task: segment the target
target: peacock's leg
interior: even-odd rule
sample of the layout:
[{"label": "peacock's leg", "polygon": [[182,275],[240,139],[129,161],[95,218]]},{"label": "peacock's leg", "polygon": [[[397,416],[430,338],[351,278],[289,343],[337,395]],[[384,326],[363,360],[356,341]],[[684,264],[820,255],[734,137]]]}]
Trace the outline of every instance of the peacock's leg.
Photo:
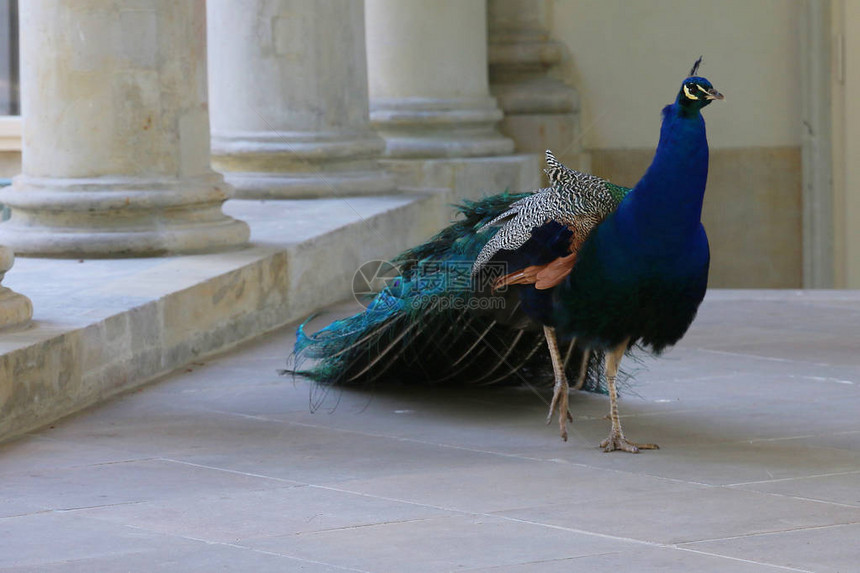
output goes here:
[{"label": "peacock's leg", "polygon": [[567,441],[568,436],[567,429],[567,422],[573,420],[572,416],[569,411],[569,385],[565,375],[563,363],[559,351],[554,328],[548,326],[544,326],[544,332],[550,354],[553,367],[555,383],[554,384],[554,392],[547,418],[547,425],[551,422],[553,414],[557,411],[559,415],[559,420],[560,434],[563,440]]},{"label": "peacock's leg", "polygon": [[580,371],[578,375],[578,379],[573,389],[577,390],[581,390],[584,384],[585,379],[587,373],[591,350],[589,348],[585,348],[583,351],[582,361],[580,367]]},{"label": "peacock's leg", "polygon": [[605,362],[605,371],[607,379],[610,401],[610,418],[612,426],[609,437],[600,443],[605,452],[610,452],[616,450],[621,450],[631,453],[638,453],[642,449],[660,449],[656,444],[639,444],[631,442],[625,438],[621,426],[617,403],[616,379],[619,365],[622,357],[627,348],[627,340],[624,343],[606,353]]}]

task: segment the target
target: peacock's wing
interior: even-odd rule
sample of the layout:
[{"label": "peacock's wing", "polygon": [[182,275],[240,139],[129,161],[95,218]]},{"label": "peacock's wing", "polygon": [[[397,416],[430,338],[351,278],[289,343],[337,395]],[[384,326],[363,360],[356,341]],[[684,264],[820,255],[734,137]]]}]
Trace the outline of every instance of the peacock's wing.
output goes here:
[{"label": "peacock's wing", "polygon": [[[599,177],[570,169],[561,164],[548,149],[546,155],[547,173],[551,186],[516,201],[509,208],[487,223],[488,227],[498,226],[497,230],[478,253],[471,274],[479,276],[484,266],[492,260],[500,258],[508,262],[510,273],[497,282],[497,286],[517,284],[535,284],[544,289],[555,285],[572,269],[579,248],[593,228],[615,209],[629,190]],[[528,256],[510,256],[521,250]],[[547,234],[552,236],[554,243],[547,243]],[[520,259],[519,264],[510,265],[512,259]],[[547,252],[553,252],[554,256],[547,258]]]}]

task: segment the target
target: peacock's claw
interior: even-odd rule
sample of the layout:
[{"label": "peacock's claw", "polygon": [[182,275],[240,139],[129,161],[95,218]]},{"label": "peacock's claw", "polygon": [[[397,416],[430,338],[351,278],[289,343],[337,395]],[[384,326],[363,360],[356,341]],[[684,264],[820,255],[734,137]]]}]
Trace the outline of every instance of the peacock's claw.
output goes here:
[{"label": "peacock's claw", "polygon": [[[572,422],[573,420],[572,414],[568,410],[566,416],[559,415],[559,424],[560,436],[564,442],[568,440],[567,422]],[[546,421],[547,425],[551,423],[553,414],[556,412],[551,408],[548,414]]]},{"label": "peacock's claw", "polygon": [[619,450],[631,453],[640,453],[640,450],[659,449],[658,444],[639,444],[631,442],[620,433],[613,430],[610,433],[609,437],[600,443],[600,447],[606,452],[610,452]]},{"label": "peacock's claw", "polygon": [[559,425],[560,435],[563,441],[567,441],[568,437],[567,426],[567,422],[573,422],[573,417],[569,410],[569,388],[566,380],[561,382],[556,382],[554,393],[549,409],[546,421],[547,425],[551,422],[554,414],[558,411],[559,419]]}]

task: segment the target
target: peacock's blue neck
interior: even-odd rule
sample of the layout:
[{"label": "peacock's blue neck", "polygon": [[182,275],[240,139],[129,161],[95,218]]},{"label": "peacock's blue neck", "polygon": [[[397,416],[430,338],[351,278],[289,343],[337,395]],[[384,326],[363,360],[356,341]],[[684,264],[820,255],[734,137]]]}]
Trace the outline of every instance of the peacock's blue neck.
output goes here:
[{"label": "peacock's blue neck", "polygon": [[641,241],[664,243],[688,240],[699,233],[703,200],[707,178],[709,154],[704,120],[698,110],[686,110],[677,103],[664,107],[660,139],[654,158],[648,170],[618,208],[619,226],[633,230]]}]

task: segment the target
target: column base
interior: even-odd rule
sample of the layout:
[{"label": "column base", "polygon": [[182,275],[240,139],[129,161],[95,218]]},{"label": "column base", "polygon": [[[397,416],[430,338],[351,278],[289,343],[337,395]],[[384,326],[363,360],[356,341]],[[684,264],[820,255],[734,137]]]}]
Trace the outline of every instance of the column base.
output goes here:
[{"label": "column base", "polygon": [[[0,286],[0,330],[13,328],[23,326],[28,324],[32,316],[32,303],[27,297],[19,294],[6,287]],[[12,250],[4,246],[0,246],[0,282],[2,282],[6,272],[14,265],[14,256]]]},{"label": "column base", "polygon": [[472,157],[507,155],[514,151],[514,142],[501,134],[495,126],[504,116],[491,97],[438,99],[424,98],[381,99],[371,100],[370,117],[373,126],[386,141],[385,157],[402,159]]},{"label": "column base", "polygon": [[396,185],[393,177],[382,169],[377,160],[386,145],[372,130],[347,132],[214,132],[212,138],[212,166],[223,174],[226,182],[234,188],[233,198],[242,199],[289,199],[355,195],[388,194],[396,192]]},{"label": "column base", "polygon": [[31,321],[33,309],[32,302],[27,297],[17,293],[6,287],[0,287],[0,330],[8,329],[25,326]]},{"label": "column base", "polygon": [[12,208],[11,218],[0,225],[0,244],[8,245],[20,256],[63,258],[122,258],[210,252],[245,246],[250,234],[248,225],[223,214],[220,206],[227,197],[227,187],[220,175],[212,173],[201,176],[183,179],[106,178],[88,179],[54,179],[19,176],[14,179],[12,187],[0,191],[0,201]]},{"label": "column base", "polygon": [[216,223],[188,223],[178,226],[175,221],[161,220],[150,220],[147,225],[153,229],[137,231],[96,231],[89,229],[66,229],[58,230],[47,227],[40,228],[29,225],[17,225],[13,219],[0,225],[0,240],[14,247],[19,256],[55,258],[119,258],[152,257],[216,252],[245,246],[249,237],[249,230],[244,222],[233,220]]}]

